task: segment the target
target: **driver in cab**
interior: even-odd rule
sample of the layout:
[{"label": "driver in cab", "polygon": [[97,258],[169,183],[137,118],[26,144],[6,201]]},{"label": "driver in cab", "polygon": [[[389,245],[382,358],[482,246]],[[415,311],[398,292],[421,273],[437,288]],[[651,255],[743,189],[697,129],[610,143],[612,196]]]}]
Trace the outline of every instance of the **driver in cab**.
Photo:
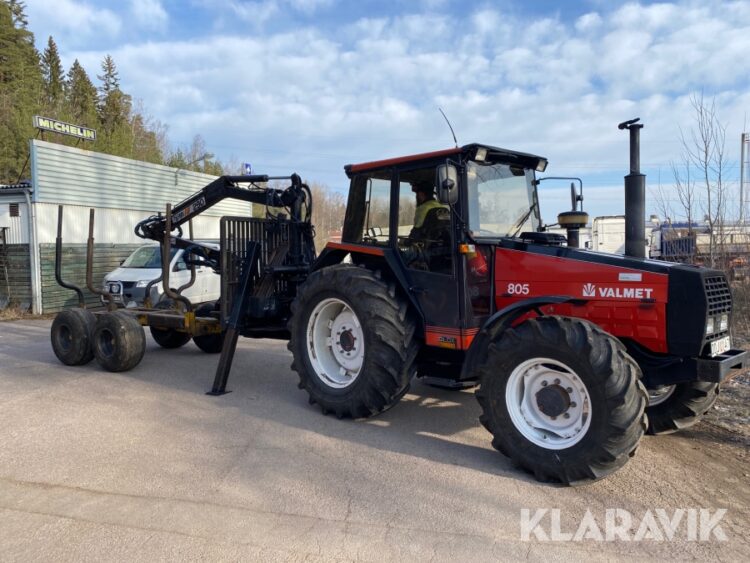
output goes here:
[{"label": "driver in cab", "polygon": [[412,184],[412,190],[415,194],[416,198],[416,208],[414,218],[414,224],[409,236],[409,240],[418,240],[424,238],[423,229],[425,219],[430,210],[437,208],[445,208],[446,206],[437,201],[435,195],[435,188],[431,181],[422,180]]}]

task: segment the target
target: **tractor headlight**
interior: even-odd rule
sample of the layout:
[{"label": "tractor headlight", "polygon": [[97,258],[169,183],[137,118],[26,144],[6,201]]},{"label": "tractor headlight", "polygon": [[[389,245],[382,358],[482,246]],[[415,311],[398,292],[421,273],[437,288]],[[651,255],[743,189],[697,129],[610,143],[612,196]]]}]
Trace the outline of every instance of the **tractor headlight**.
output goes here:
[{"label": "tractor headlight", "polygon": [[710,335],[714,333],[714,318],[710,316],[707,320],[705,333],[706,335]]},{"label": "tractor headlight", "polygon": [[719,332],[724,332],[728,330],[728,314],[722,314],[719,321]]},{"label": "tractor headlight", "polygon": [[144,288],[149,284],[151,280],[138,280],[136,284],[136,288]]}]

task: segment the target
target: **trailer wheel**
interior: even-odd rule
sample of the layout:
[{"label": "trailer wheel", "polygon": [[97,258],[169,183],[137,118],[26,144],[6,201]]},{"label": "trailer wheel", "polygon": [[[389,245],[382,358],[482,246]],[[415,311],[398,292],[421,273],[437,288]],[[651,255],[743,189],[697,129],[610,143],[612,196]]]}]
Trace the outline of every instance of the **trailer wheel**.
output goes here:
[{"label": "trailer wheel", "polygon": [[[191,337],[189,333],[167,328],[162,328],[150,326],[150,331],[153,338],[162,348],[172,349],[182,347],[190,341]],[[174,308],[174,301],[171,299],[163,299],[153,308],[163,310],[169,310]]]},{"label": "trailer wheel", "polygon": [[649,396],[649,405],[646,411],[649,421],[648,433],[653,435],[668,434],[691,427],[699,421],[703,415],[707,413],[716,401],[719,393],[719,383],[694,381],[676,384],[648,390]]},{"label": "trailer wheel", "polygon": [[[207,334],[193,337],[193,341],[199,349],[206,353],[214,354],[219,353],[222,351],[224,339],[224,331],[220,333]],[[205,303],[197,308],[195,312],[196,317],[209,317],[213,311],[217,311],[217,305],[212,303]]]},{"label": "trailer wheel", "polygon": [[493,435],[493,446],[540,481],[558,481],[568,485],[600,479],[620,468],[634,453],[647,425],[645,413],[647,394],[640,382],[640,369],[617,340],[591,323],[580,319],[546,316],[529,320],[500,334],[489,346],[485,358],[479,366],[480,384],[477,397],[482,409],[481,422]]},{"label": "trailer wheel", "polygon": [[92,345],[92,338],[96,322],[96,317],[91,311],[79,308],[63,310],[55,317],[51,329],[51,342],[54,353],[61,362],[67,365],[84,365],[91,361],[94,356]]},{"label": "trailer wheel", "polygon": [[144,330],[134,317],[125,312],[111,312],[99,315],[93,337],[93,347],[95,356],[99,364],[108,371],[117,372],[130,370],[140,362],[144,354],[146,343]]},{"label": "trailer wheel", "polygon": [[288,346],[295,358],[291,368],[299,374],[299,386],[308,392],[311,403],[318,403],[325,414],[334,413],[339,417],[359,418],[377,414],[396,404],[408,389],[410,380],[414,373],[418,346],[415,340],[415,324],[409,313],[407,304],[397,297],[395,286],[380,279],[371,271],[351,265],[337,265],[313,272],[299,289],[297,297],[292,306],[293,315],[290,324],[291,339]]}]

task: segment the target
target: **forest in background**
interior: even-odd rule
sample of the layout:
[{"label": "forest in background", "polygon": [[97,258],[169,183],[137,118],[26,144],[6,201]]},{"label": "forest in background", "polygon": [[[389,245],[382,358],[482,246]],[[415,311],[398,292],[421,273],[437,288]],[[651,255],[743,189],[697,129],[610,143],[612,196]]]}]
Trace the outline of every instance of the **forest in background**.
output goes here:
[{"label": "forest in background", "polygon": [[[17,0],[0,0],[0,183],[14,183],[28,177],[29,140],[37,134],[32,122],[33,115],[39,115],[97,130],[97,141],[84,143],[86,149],[149,162],[220,175],[228,165],[238,169],[238,164],[226,165],[212,158],[202,137],[197,133],[189,147],[172,148],[167,137],[167,125],[147,114],[145,108],[126,91],[121,83],[115,60],[106,54],[94,79],[76,59],[67,71],[63,68],[58,47],[51,35],[43,52],[37,50],[25,11],[25,3]],[[67,145],[77,145],[77,138],[49,133],[48,140]]]}]

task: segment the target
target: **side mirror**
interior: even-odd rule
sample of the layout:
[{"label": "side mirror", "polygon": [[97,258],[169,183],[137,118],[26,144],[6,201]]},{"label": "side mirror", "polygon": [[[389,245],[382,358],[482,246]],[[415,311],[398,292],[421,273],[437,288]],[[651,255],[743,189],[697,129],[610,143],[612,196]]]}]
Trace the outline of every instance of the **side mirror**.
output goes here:
[{"label": "side mirror", "polygon": [[456,203],[458,199],[458,173],[455,166],[446,163],[437,167],[436,174],[436,183],[438,200],[442,203],[452,205]]}]

